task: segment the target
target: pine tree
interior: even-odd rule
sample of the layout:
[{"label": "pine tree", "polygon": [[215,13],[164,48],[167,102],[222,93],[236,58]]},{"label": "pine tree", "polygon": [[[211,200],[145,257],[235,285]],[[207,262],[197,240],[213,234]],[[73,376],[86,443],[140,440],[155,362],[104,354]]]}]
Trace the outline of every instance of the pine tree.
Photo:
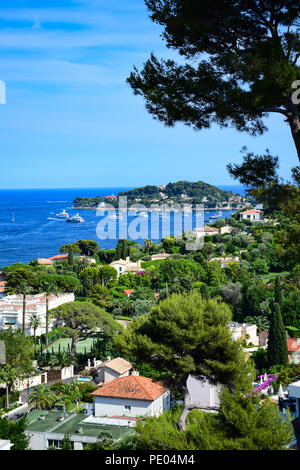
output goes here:
[{"label": "pine tree", "polygon": [[268,360],[269,366],[278,365],[288,366],[288,351],[286,334],[281,314],[280,307],[278,303],[274,303],[273,311],[272,312],[269,332],[268,345],[267,354],[268,352]]}]

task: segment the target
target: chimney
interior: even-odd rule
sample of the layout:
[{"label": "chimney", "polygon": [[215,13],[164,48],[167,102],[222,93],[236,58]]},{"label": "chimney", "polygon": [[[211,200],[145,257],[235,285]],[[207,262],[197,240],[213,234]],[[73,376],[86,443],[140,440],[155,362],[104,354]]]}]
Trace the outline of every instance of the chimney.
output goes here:
[{"label": "chimney", "polygon": [[126,258],[126,262],[130,262],[130,256],[127,256]]}]

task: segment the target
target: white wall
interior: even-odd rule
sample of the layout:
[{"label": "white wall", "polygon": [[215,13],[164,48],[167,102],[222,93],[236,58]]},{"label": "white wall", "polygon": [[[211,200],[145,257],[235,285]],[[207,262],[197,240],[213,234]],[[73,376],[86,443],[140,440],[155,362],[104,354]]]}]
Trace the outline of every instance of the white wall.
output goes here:
[{"label": "white wall", "polygon": [[222,386],[216,386],[211,384],[207,381],[201,381],[190,375],[187,381],[188,388],[191,398],[192,403],[199,403],[205,407],[216,407],[220,405],[219,394]]},{"label": "white wall", "polygon": [[[141,400],[122,398],[95,396],[95,403],[94,407],[95,411],[95,416],[126,416],[130,417],[149,416],[159,416],[162,412],[170,407],[170,392],[165,392],[165,393],[152,402],[147,400]],[[131,406],[131,410],[125,410],[125,406]]]}]

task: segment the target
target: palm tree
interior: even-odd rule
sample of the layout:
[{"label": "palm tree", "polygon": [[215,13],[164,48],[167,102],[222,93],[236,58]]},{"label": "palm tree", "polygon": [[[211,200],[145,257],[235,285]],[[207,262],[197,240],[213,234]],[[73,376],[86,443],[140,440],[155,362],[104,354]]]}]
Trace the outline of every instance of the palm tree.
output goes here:
[{"label": "palm tree", "polygon": [[55,393],[48,388],[43,384],[36,386],[33,391],[29,394],[28,399],[28,404],[30,404],[32,408],[38,409],[41,410],[48,409],[52,408],[52,407],[56,400],[56,396]]},{"label": "palm tree", "polygon": [[30,286],[24,281],[23,281],[15,288],[15,292],[18,294],[23,296],[23,300],[22,317],[22,330],[24,334],[25,332],[25,325],[26,305],[26,295],[27,295],[33,292],[33,288]]},{"label": "palm tree", "polygon": [[59,352],[56,354],[51,356],[48,362],[48,364],[52,367],[58,367],[61,369],[70,366],[71,362],[71,358],[70,354],[64,351],[63,352]]},{"label": "palm tree", "polygon": [[36,331],[39,326],[41,326],[41,318],[37,313],[33,313],[30,318],[29,321],[30,326],[33,328],[34,332],[34,341],[35,343],[36,335]]}]

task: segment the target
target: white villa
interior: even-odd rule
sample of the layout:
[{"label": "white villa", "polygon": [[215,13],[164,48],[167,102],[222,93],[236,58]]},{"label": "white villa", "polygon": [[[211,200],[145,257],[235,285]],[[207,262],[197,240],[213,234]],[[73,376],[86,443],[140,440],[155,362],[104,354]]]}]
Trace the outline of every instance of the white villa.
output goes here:
[{"label": "white villa", "polygon": [[229,264],[234,262],[238,262],[240,261],[239,257],[219,257],[214,258],[211,258],[209,261],[209,262],[216,261],[219,263],[222,268],[224,268],[228,267]]},{"label": "white villa", "polygon": [[170,392],[161,382],[156,382],[149,378],[142,377],[138,375],[131,375],[118,378],[104,385],[93,393],[94,399],[94,416],[99,418],[104,417],[109,417],[115,419],[123,419],[124,417],[133,419],[138,417],[153,416],[160,416],[166,410],[170,408]]},{"label": "white villa", "polygon": [[[22,327],[23,305],[23,295],[8,295],[0,299],[0,329],[4,330],[11,327],[21,329]],[[36,331],[36,335],[40,335],[46,332],[46,295],[42,293],[37,295],[26,295],[25,331],[26,335],[33,335],[33,330],[30,325],[30,317],[34,314],[40,315],[41,325]],[[49,310],[59,307],[59,306],[68,302],[73,302],[75,297],[73,293],[63,293],[56,295],[50,295],[48,298],[48,306]],[[51,319],[49,323],[49,329],[52,325]]]},{"label": "white villa", "polygon": [[252,222],[256,222],[263,221],[263,212],[260,210],[254,209],[250,209],[252,210],[247,210],[243,212],[240,213],[240,220],[248,220]]},{"label": "white villa", "polygon": [[196,228],[193,230],[196,235],[196,237],[198,240],[202,238],[207,235],[211,236],[219,233],[219,229],[213,227],[203,226],[205,227]]},{"label": "white villa", "polygon": [[117,270],[117,274],[118,272],[118,277],[122,274],[132,273],[145,272],[145,270],[141,268],[141,262],[139,259],[136,263],[131,261],[130,262],[130,257],[126,257],[126,260],[120,259],[111,263],[110,262],[110,266]]},{"label": "white villa", "polygon": [[[251,343],[254,345],[259,345],[259,338],[257,334],[257,325],[253,324],[245,324],[247,323],[242,324],[235,322],[230,322],[229,326],[230,328],[231,333],[234,340],[238,340],[239,338],[243,338],[245,339],[247,344]],[[248,338],[245,336],[249,336]]]},{"label": "white villa", "polygon": [[97,382],[101,382],[105,384],[110,382],[117,378],[124,377],[130,375],[133,370],[132,364],[120,357],[114,359],[103,362],[97,369],[98,374],[96,380]]}]

